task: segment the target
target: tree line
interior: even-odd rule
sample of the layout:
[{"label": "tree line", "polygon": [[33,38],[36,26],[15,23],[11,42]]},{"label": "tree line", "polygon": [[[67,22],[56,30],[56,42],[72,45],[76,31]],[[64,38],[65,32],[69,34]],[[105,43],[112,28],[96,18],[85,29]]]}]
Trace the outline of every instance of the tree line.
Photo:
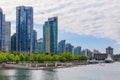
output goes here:
[{"label": "tree line", "polygon": [[0,52],[0,63],[5,62],[17,62],[15,63],[22,62],[33,62],[31,63],[38,62],[57,62],[55,61],[60,62],[64,62],[77,61],[86,60],[89,58],[83,55],[73,55],[70,53],[66,52],[59,55],[60,54],[56,54],[44,53],[46,54],[40,53],[30,53],[32,54],[24,53],[18,53],[20,54],[16,53],[12,53],[4,52]]}]

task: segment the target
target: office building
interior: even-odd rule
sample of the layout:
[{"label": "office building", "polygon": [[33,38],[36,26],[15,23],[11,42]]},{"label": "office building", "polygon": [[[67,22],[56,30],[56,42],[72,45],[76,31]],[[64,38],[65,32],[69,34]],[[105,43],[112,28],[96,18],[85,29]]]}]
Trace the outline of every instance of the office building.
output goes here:
[{"label": "office building", "polygon": [[0,50],[2,50],[2,33],[3,21],[3,12],[1,8],[0,9]]},{"label": "office building", "polygon": [[36,51],[38,53],[43,53],[43,39],[41,38],[37,40]]},{"label": "office building", "polygon": [[93,54],[100,54],[99,50],[94,49],[93,52]]},{"label": "office building", "polygon": [[113,57],[113,48],[110,47],[110,45],[107,49],[106,47],[106,54],[110,54],[112,59]]},{"label": "office building", "polygon": [[65,52],[70,52],[72,55],[72,53],[74,46],[69,43],[65,44]]},{"label": "office building", "polygon": [[98,60],[105,60],[107,58],[108,54],[104,53],[97,53],[96,55],[95,53],[93,59]]},{"label": "office building", "polygon": [[4,47],[3,51],[5,51],[10,52],[11,50],[11,23],[9,22],[5,22],[4,27],[4,32],[3,30],[4,34],[3,37],[4,35],[4,41],[3,44],[4,42]]},{"label": "office building", "polygon": [[5,51],[9,52],[11,49],[11,36],[10,38],[11,32],[11,23],[5,20],[5,15],[4,15],[2,10],[0,7],[0,49],[1,51]]},{"label": "office building", "polygon": [[19,52],[26,52],[31,53],[32,51],[32,47],[33,49],[32,45],[33,47],[32,41],[33,43],[32,39],[33,41],[33,8],[32,7],[18,6],[16,9],[16,51]]},{"label": "office building", "polygon": [[11,37],[11,49],[12,53],[14,51],[16,51],[16,33],[14,33]]},{"label": "office building", "polygon": [[53,18],[49,18],[48,21],[46,21],[43,27],[43,38],[44,46],[43,49],[44,47],[44,52],[47,53],[57,53],[57,48],[58,34],[58,18],[56,17],[51,17]]},{"label": "office building", "polygon": [[92,51],[88,49],[85,49],[81,51],[81,55],[84,55],[88,57],[92,57],[93,52]]},{"label": "office building", "polygon": [[36,52],[35,48],[36,50],[37,38],[37,33],[34,29],[33,31],[33,41],[32,46],[33,44],[32,48],[33,46],[32,51],[33,53]]},{"label": "office building", "polygon": [[60,54],[64,52],[65,52],[65,40],[61,40],[58,44],[58,53]]},{"label": "office building", "polygon": [[80,55],[81,51],[81,47],[79,45],[77,48],[76,46],[73,50],[73,54],[76,55]]}]

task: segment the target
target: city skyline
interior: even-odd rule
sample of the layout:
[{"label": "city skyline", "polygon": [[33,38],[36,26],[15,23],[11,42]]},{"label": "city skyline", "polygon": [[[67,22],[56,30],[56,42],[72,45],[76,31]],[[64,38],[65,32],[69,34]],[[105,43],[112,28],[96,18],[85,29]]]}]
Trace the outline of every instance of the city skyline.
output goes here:
[{"label": "city skyline", "polygon": [[[120,1],[116,0],[101,0],[103,1],[92,0],[90,3],[90,0],[86,1],[78,0],[76,2],[72,0],[66,1],[62,0],[60,1],[58,0],[54,0],[49,3],[49,1],[45,0],[38,1],[30,0],[32,1],[26,0],[27,1],[19,0],[16,2],[15,0],[11,1],[13,2],[5,0],[4,1],[0,1],[1,9],[2,7],[3,11],[6,15],[7,21],[11,21],[12,25],[11,27],[12,29],[12,35],[15,31],[16,23],[15,16],[16,12],[15,11],[16,6],[20,6],[23,5],[28,6],[32,6],[34,9],[34,24],[35,31],[36,29],[38,33],[38,38],[41,38],[42,36],[42,28],[44,21],[46,21],[48,17],[58,16],[59,18],[59,27],[58,25],[59,31],[59,38],[58,42],[61,40],[67,40],[67,42],[71,43],[76,46],[81,46],[83,50],[83,48],[87,48],[91,50],[95,48],[103,52],[104,52],[104,50],[107,46],[111,46],[115,49],[115,53],[118,53],[120,49],[120,41],[119,33],[120,35],[119,20],[119,5]],[[9,7],[5,5],[6,3],[10,6]],[[58,1],[59,1],[59,5],[58,2]],[[47,6],[48,4],[48,8]]]}]

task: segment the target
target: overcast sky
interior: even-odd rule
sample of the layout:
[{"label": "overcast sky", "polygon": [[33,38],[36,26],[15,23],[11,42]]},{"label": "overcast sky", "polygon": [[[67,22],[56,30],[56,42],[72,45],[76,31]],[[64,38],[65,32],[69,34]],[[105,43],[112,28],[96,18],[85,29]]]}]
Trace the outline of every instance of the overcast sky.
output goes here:
[{"label": "overcast sky", "polygon": [[76,46],[80,45],[81,46],[84,48],[90,48],[91,50],[95,48],[95,49],[99,49],[102,51],[104,51],[106,47],[110,45],[111,46],[114,48],[115,48],[115,53],[119,53],[120,47],[120,0],[0,0],[0,6],[3,10],[4,14],[6,14],[6,20],[10,21],[12,24],[11,28],[12,32],[11,31],[12,34],[15,33],[16,13],[16,6],[32,6],[34,10],[34,28],[38,33],[38,38],[42,37],[42,26],[44,22],[45,21],[46,21],[48,17],[58,16],[59,20],[59,40],[64,39]]}]

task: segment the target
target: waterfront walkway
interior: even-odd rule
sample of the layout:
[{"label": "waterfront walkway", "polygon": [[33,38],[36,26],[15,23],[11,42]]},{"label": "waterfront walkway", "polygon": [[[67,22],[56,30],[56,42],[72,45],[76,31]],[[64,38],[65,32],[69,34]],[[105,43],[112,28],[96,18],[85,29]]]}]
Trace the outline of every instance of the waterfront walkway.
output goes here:
[{"label": "waterfront walkway", "polygon": [[3,68],[8,69],[43,69],[56,68],[60,68],[71,67],[75,66],[88,64],[87,61],[81,61],[79,62],[63,62],[65,63],[61,62],[53,62],[39,63],[17,63],[19,64],[13,63],[14,64],[8,63],[0,64],[0,68],[3,69]]}]

